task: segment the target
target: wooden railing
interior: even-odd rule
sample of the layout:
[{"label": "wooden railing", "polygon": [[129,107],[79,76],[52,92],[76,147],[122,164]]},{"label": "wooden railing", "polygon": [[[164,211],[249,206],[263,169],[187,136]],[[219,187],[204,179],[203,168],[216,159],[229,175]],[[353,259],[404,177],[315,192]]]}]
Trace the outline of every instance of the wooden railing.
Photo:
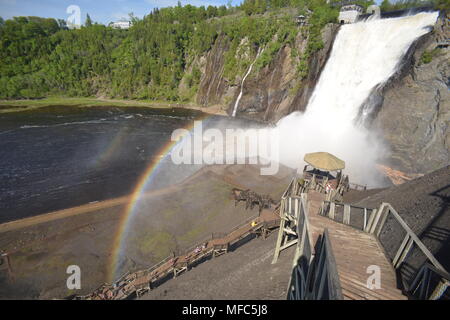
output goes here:
[{"label": "wooden railing", "polygon": [[293,178],[291,180],[288,186],[285,190],[281,198],[284,199],[286,198],[292,193],[295,183],[297,183],[297,175],[295,174]]},{"label": "wooden railing", "polygon": [[[400,269],[405,266],[405,263],[409,255],[416,249],[416,253],[425,257],[421,267],[416,271],[412,270],[415,274],[412,280],[402,276],[403,286],[407,294],[411,297],[417,297],[417,287],[421,286],[419,297],[421,299],[427,296],[426,299],[431,298],[428,294],[430,287],[434,285],[431,280],[430,274],[433,273],[434,278],[440,278],[439,283],[448,283],[448,273],[424,244],[401,217],[395,209],[388,203],[382,203],[378,209],[371,209],[327,201],[323,201],[320,214],[341,223],[350,225],[375,236],[383,247],[386,253],[390,256],[393,267],[400,273]],[[385,245],[382,239],[383,231],[386,231],[391,243],[389,246]],[[398,231],[403,232],[404,236],[396,244],[392,244],[395,238],[399,235]],[[387,219],[391,219],[389,229],[385,228]],[[337,212],[342,213],[342,220],[337,213]],[[396,231],[395,227],[400,227],[400,230]],[[342,207],[344,210],[337,210]],[[354,223],[355,220],[361,223]],[[427,287],[426,291],[423,286]]]},{"label": "wooden railing", "polygon": [[327,229],[325,229],[323,234],[317,242],[318,249],[313,262],[312,275],[310,276],[311,286],[311,290],[309,298],[315,300],[343,300],[339,277],[329,235]]},{"label": "wooden railing", "polygon": [[[294,257],[293,268],[288,289],[288,300],[305,300],[308,295],[308,281],[307,283],[308,274],[313,256],[313,248],[312,237],[310,230],[309,221],[307,215],[307,194],[302,194],[300,198],[300,205],[294,205],[294,215],[298,219],[296,232],[298,236],[297,245]],[[285,202],[284,208],[288,211],[288,206]],[[287,202],[288,198],[283,200]]]},{"label": "wooden railing", "polygon": [[[259,214],[247,218],[244,222],[239,223],[226,233],[213,233],[196,244],[180,252],[171,254],[163,260],[152,266],[146,269],[140,270],[132,273],[128,272],[124,274],[112,284],[104,283],[92,293],[84,296],[77,296],[73,299],[89,299],[94,298],[96,294],[104,291],[108,293],[112,299],[124,299],[136,292],[136,294],[150,290],[151,283],[163,277],[173,271],[175,275],[185,270],[192,264],[204,257],[214,255],[215,247],[207,246],[208,242],[217,239],[223,239],[257,219]],[[250,234],[254,233],[258,229],[276,227],[278,224],[278,219],[273,221],[261,221],[245,233],[244,232],[235,238],[231,239],[226,245],[227,249],[230,244],[234,243]],[[149,277],[148,281],[146,280],[142,287],[133,285],[133,281],[143,277]],[[153,272],[171,261],[172,259],[174,263],[164,269],[162,273],[152,275]],[[182,261],[178,267],[177,263],[177,259],[184,256],[188,260]],[[108,290],[103,290],[105,288]]]},{"label": "wooden railing", "polygon": [[297,229],[298,239],[291,277],[289,284],[287,298],[289,300],[338,300],[342,299],[342,294],[339,279],[328,233],[326,229],[314,246],[308,218],[306,194],[301,194],[300,206],[295,206],[296,214],[298,218]]},{"label": "wooden railing", "polygon": [[[218,233],[220,232],[213,233],[204,238],[200,241],[199,241],[194,245],[192,245],[186,249],[180,250],[182,251],[177,252],[176,256],[187,254],[195,250],[195,248],[200,247],[204,244],[211,240],[223,238],[232,232],[238,229],[256,219],[259,215],[254,215],[234,227],[228,232],[224,232]],[[152,272],[169,261],[174,258],[174,254],[171,254],[164,259],[144,270],[148,273]],[[131,272],[127,272],[124,274],[115,281],[115,283],[118,283],[126,278]]]},{"label": "wooden railing", "polygon": [[[357,190],[366,190],[367,186],[354,183],[349,183],[347,175],[341,175],[337,184],[336,189],[332,190],[327,190],[327,184],[329,181],[328,176],[323,176],[308,172],[304,172],[301,174],[299,174],[295,171],[293,178],[284,192],[281,199],[291,196],[298,196],[303,193],[306,193],[310,190],[315,190],[321,193],[327,193],[327,199],[331,201],[332,200],[342,200],[342,195],[346,192],[351,188]],[[304,181],[301,184],[300,181]]]},{"label": "wooden railing", "polygon": [[324,193],[326,188],[325,187],[327,180],[323,180],[318,178],[315,174],[310,174],[309,176],[301,175],[296,173],[287,188],[284,192],[281,198],[284,199],[290,196],[299,196],[303,193],[307,193],[309,189],[310,190],[315,190]]},{"label": "wooden railing", "polygon": [[359,191],[363,191],[367,190],[367,186],[366,185],[362,185],[354,183],[349,183],[350,190],[351,189],[357,190]]},{"label": "wooden railing", "polygon": [[[413,298],[420,300],[439,300],[444,296],[450,285],[450,274],[436,268],[428,263],[425,263],[420,269],[412,283],[409,287],[408,291]],[[434,288],[433,292],[430,288]]]},{"label": "wooden railing", "polygon": [[228,234],[230,234],[235,231],[250,223],[259,217],[259,213],[248,218],[243,222],[238,224],[234,227],[230,229],[227,233]]},{"label": "wooden railing", "polygon": [[359,229],[365,231],[367,231],[368,222],[372,216],[376,213],[377,209],[370,209],[363,207],[342,203],[339,203],[332,201],[327,200],[322,202],[321,208],[319,214],[329,217],[329,218],[339,222]]},{"label": "wooden railing", "polygon": [[405,259],[415,244],[418,247],[434,267],[444,272],[447,272],[442,265],[438,262],[434,256],[426,247],[423,243],[410,228],[393,207],[388,203],[382,203],[376,214],[372,215],[367,227],[367,232],[374,234],[378,238],[379,238],[388,217],[391,215],[406,233],[406,234],[395,255],[392,261],[394,268],[398,268]]},{"label": "wooden railing", "polygon": [[161,266],[168,262],[175,257],[174,256],[173,254],[171,255],[170,255],[161,261],[150,267],[151,268],[146,269],[146,271],[150,273],[151,272],[157,269]]}]

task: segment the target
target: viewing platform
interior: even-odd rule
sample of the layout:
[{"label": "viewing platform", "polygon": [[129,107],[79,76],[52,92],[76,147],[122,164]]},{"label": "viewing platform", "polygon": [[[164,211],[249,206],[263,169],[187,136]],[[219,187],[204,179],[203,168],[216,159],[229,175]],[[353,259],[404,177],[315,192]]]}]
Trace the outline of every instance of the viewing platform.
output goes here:
[{"label": "viewing platform", "polygon": [[[285,296],[290,300],[404,300],[408,299],[433,300],[446,298],[450,282],[450,275],[389,203],[382,203],[379,208],[358,207],[343,202],[343,194],[351,188],[366,190],[365,186],[352,184],[342,171],[345,167],[345,162],[326,152],[320,152],[305,155],[306,166],[301,174],[296,173],[281,197],[280,204],[260,209],[260,213],[248,219],[225,233],[216,233],[180,254],[170,256],[150,268],[126,274],[112,284],[105,284],[87,296],[76,296],[75,299],[106,300],[138,298],[180,275],[215,257],[222,256],[220,264],[232,260],[227,253],[237,248],[247,241],[260,236],[265,239],[272,231],[279,228],[274,250],[267,251],[266,255],[274,256],[271,265],[269,261],[263,266],[250,261],[246,261],[246,275],[256,274],[262,270],[268,270],[273,274],[274,270],[283,270],[284,280],[276,284],[264,283],[265,290],[271,291],[271,286],[289,285]],[[294,253],[289,282],[286,273],[288,268],[285,255]],[[196,272],[205,284],[195,290],[199,292],[210,285],[205,274]],[[388,245],[380,239],[383,235],[391,240]],[[276,267],[280,256],[284,266]],[[168,286],[178,292],[177,283]],[[190,285],[198,286],[198,282],[191,280]],[[284,293],[277,289],[277,298]],[[186,294],[191,292],[184,283]],[[236,282],[231,290],[236,289]]]},{"label": "viewing platform", "polygon": [[[450,275],[389,203],[384,203],[378,208],[364,208],[342,203],[341,193],[325,188],[326,179],[318,179],[314,185],[315,176],[311,179],[306,167],[300,179],[305,182],[298,184],[299,177],[295,176],[281,199],[280,210],[281,219],[278,238],[272,263],[276,263],[283,250],[295,245],[296,249],[293,262],[293,268],[287,297],[293,300],[371,300],[440,299],[445,296],[450,284]],[[315,161],[315,167],[325,167],[323,159],[333,159],[332,155],[321,153],[322,161]],[[389,245],[379,239],[382,235],[391,239]],[[343,167],[338,160],[330,168]],[[337,186],[343,186],[341,178]],[[305,161],[312,158],[307,155]]]}]

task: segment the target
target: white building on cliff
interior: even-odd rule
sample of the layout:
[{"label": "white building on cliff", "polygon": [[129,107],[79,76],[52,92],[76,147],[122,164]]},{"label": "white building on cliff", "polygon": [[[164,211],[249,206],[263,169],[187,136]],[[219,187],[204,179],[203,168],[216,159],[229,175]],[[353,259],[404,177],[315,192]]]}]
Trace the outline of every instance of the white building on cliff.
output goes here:
[{"label": "white building on cliff", "polygon": [[108,25],[110,26],[117,29],[129,29],[131,26],[131,22],[129,21],[116,21],[118,22],[113,22]]},{"label": "white building on cliff", "polygon": [[348,5],[344,5],[341,7],[338,19],[339,23],[343,24],[348,23],[352,23],[356,22],[358,18],[363,12],[363,7],[359,5],[355,4],[346,4]]}]

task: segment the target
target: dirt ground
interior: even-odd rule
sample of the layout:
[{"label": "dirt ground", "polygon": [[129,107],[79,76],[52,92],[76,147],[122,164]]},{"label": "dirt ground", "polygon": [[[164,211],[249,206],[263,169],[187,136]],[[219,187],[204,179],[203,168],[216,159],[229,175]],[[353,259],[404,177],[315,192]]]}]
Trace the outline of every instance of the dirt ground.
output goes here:
[{"label": "dirt ground", "polygon": [[[366,207],[376,208],[383,202],[389,202],[409,226],[419,237],[426,246],[446,269],[450,271],[450,166],[446,166],[424,176],[374,194],[354,204]],[[388,218],[379,239],[386,250],[388,255],[392,258],[404,237],[405,233],[393,218]],[[405,275],[407,279],[416,272],[418,267],[424,262],[425,256],[415,249],[408,257],[404,267]]]},{"label": "dirt ground", "polygon": [[349,190],[349,192],[345,193],[343,197],[343,202],[346,203],[355,203],[373,195],[374,195],[386,189],[369,189],[364,191],[356,190]]},{"label": "dirt ground", "polygon": [[[94,203],[49,214],[0,225],[0,250],[9,253],[12,270],[12,278],[4,269],[0,269],[0,299],[42,299],[63,298],[72,294],[87,294],[105,282],[109,282],[114,240],[129,201],[128,196],[103,202]],[[258,209],[246,210],[243,202],[234,207],[231,192],[232,187],[250,188],[261,194],[270,194],[274,199],[278,199],[287,186],[292,176],[292,171],[282,167],[277,176],[260,176],[258,167],[251,165],[237,165],[233,166],[207,166],[180,184],[165,189],[147,193],[139,202],[128,227],[129,231],[123,242],[124,253],[121,257],[115,275],[119,276],[127,270],[135,270],[151,266],[167,256],[173,251],[182,250],[202,240],[213,232],[226,232],[243,221],[258,213]],[[74,291],[66,289],[66,267],[73,264],[80,266],[82,275],[82,289]]]}]

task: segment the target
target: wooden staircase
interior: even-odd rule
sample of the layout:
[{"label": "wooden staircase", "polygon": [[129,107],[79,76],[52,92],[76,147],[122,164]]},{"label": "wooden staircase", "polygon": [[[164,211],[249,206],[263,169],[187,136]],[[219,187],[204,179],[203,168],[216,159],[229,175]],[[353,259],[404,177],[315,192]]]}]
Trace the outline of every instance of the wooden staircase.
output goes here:
[{"label": "wooden staircase", "polygon": [[[309,220],[311,229],[313,243],[315,243],[322,232],[323,234],[325,227],[328,231],[332,248],[335,259],[343,296],[345,300],[405,300],[407,299],[397,287],[396,273],[391,263],[386,256],[383,250],[375,236],[337,222],[319,215],[319,211],[324,195],[316,191],[308,191]],[[378,266],[380,271],[380,289],[369,289],[367,285],[367,280],[373,273],[368,271],[368,267],[373,265]]]}]

